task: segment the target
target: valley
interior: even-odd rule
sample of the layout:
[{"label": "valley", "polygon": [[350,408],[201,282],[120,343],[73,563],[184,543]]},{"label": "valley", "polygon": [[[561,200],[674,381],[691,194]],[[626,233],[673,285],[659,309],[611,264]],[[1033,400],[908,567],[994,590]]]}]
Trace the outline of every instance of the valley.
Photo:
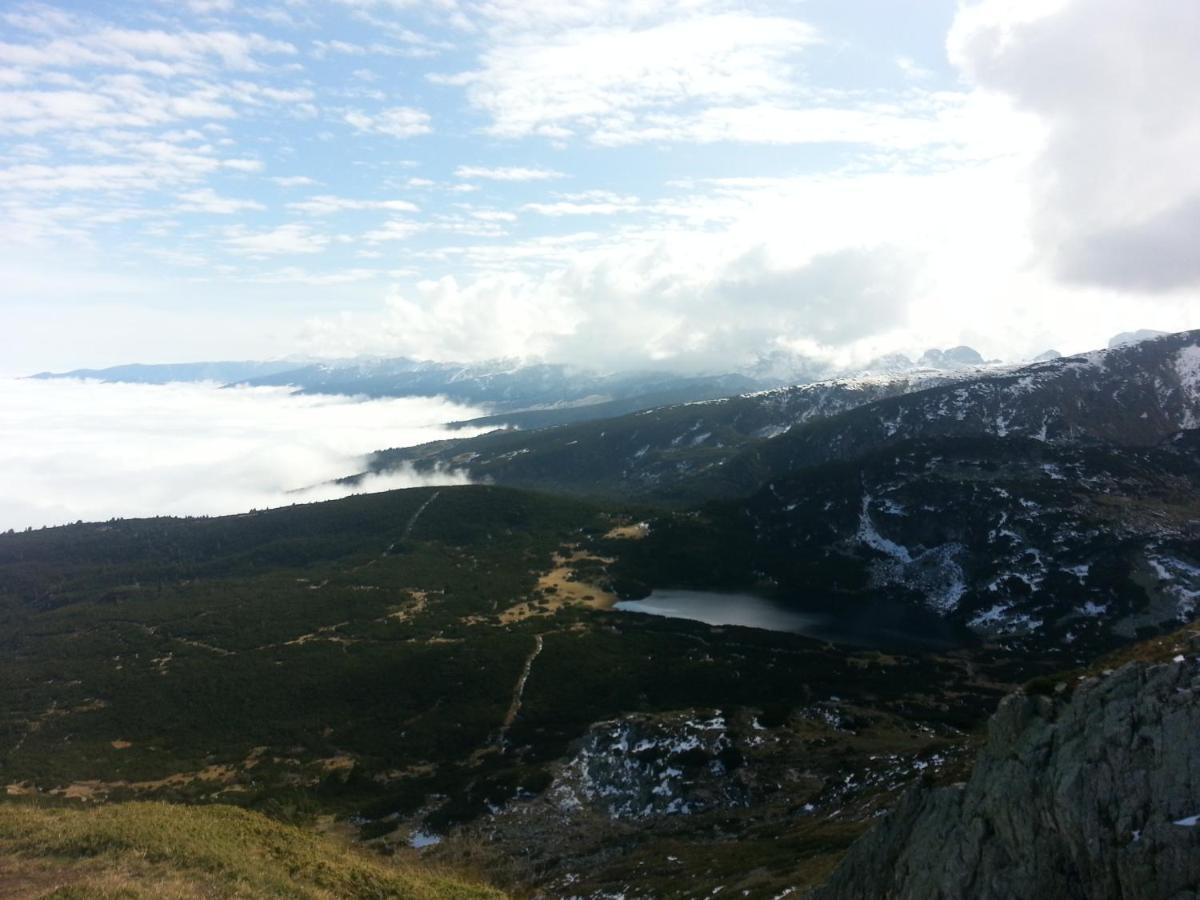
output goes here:
[{"label": "valley", "polygon": [[[469,467],[474,484],[393,491],[225,517],[116,520],[0,535],[0,648],[10,662],[0,683],[0,770],[10,808],[118,807],[144,801],[239,807],[289,825],[341,834],[377,855],[481,872],[501,890],[555,897],[691,897],[721,889],[749,897],[781,897],[820,886],[855,840],[915,785],[961,781],[984,738],[983,726],[1004,695],[1179,628],[1194,617],[1200,592],[1200,448],[1192,425],[1200,397],[1180,364],[1200,338],[1193,332],[1014,372],[953,377],[962,381],[816,385],[537,431],[507,431],[399,453]],[[612,452],[616,446],[650,446],[632,459]]]},{"label": "valley", "polygon": [[[586,870],[596,891],[624,878],[625,853],[607,869],[614,845],[654,854],[664,839],[675,849],[681,879],[705,880],[711,849],[750,828],[775,874],[755,879],[785,888],[793,872],[773,845],[788,834],[814,854],[830,839],[844,844],[875,809],[934,758],[951,759],[1012,678],[1045,671],[996,656],[925,658],[842,648],[794,635],[609,612],[559,597],[558,585],[600,593],[617,558],[638,542],[618,535],[627,517],[584,504],[495,488],[467,487],[383,494],[228,519],[113,522],[9,536],[1,541],[6,651],[16,662],[5,681],[3,770],[12,801],[112,803],[136,799],[233,803],[301,824],[329,815],[354,817],[362,839],[406,854],[412,834],[430,833],[442,839],[424,853],[455,860],[525,842],[557,818],[570,841],[519,861],[512,883],[551,883]],[[813,822],[792,823],[789,811],[806,806],[847,815],[831,835]],[[592,761],[614,756],[613,741],[631,748],[628,768],[609,774]],[[869,757],[892,755],[885,778]],[[648,736],[622,739],[610,731],[629,727]],[[848,757],[862,782],[844,782]],[[526,615],[510,614],[517,597],[530,605]],[[614,789],[630,799],[613,806]]]}]

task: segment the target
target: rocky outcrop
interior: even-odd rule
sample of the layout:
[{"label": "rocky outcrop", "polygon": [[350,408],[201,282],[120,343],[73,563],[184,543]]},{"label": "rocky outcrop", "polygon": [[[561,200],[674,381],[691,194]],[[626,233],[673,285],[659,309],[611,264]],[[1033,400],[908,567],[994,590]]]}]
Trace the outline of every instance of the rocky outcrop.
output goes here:
[{"label": "rocky outcrop", "polygon": [[564,810],[588,805],[615,819],[639,819],[661,816],[686,815],[748,804],[749,788],[737,771],[743,758],[728,736],[725,718],[719,713],[709,717],[685,717],[677,722],[649,716],[633,716],[594,725],[580,743],[578,751],[562,771],[549,792]]},{"label": "rocky outcrop", "polygon": [[959,786],[914,788],[882,823],[857,842],[826,885],[811,895],[811,900],[947,900],[970,897],[979,900],[1036,897],[1042,900],[1189,900],[1200,896],[1200,673],[1195,649],[1167,664],[1130,663],[1114,673],[1080,682],[1070,698],[1017,694],[1005,699],[989,726],[988,739],[968,783]]},{"label": "rocky outcrop", "polygon": [[943,350],[938,348],[927,349],[917,362],[918,367],[940,369],[953,369],[983,365],[985,361],[977,351],[967,346],[958,346]]},{"label": "rocky outcrop", "polygon": [[1149,329],[1139,329],[1131,332],[1123,332],[1113,336],[1108,342],[1107,347],[1111,349],[1133,343],[1137,343],[1166,335],[1168,332]]}]

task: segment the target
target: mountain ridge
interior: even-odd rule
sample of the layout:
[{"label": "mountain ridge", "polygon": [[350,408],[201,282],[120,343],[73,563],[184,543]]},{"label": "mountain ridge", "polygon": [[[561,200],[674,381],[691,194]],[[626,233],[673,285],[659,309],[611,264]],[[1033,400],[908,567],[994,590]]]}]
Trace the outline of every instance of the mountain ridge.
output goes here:
[{"label": "mountain ridge", "polygon": [[1055,442],[1091,441],[1146,446],[1200,423],[1200,331],[1190,331],[1107,350],[1015,367],[836,380],[641,412],[605,420],[527,432],[503,432],[378,453],[371,469],[378,472],[398,464],[460,468],[474,478],[525,487],[544,487],[580,494],[638,497],[657,502],[690,502],[708,497],[747,495],[769,480],[810,465],[847,458],[908,439],[937,436],[1018,435]]}]

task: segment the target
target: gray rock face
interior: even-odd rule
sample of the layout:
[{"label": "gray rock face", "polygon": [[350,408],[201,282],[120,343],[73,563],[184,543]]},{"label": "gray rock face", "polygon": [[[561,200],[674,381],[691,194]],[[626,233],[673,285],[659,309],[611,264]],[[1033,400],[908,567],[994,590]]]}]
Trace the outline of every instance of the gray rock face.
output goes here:
[{"label": "gray rock face", "polygon": [[1123,332],[1113,336],[1109,341],[1107,347],[1111,349],[1133,343],[1154,339],[1158,337],[1165,336],[1168,332],[1149,329],[1140,329],[1130,332]]},{"label": "gray rock face", "polygon": [[1152,666],[1133,662],[1110,675],[1081,683],[1069,701],[1019,694],[1008,697],[990,722],[987,742],[967,785],[914,788],[881,824],[858,841],[826,885],[811,895],[812,900],[925,900],[1035,898],[1042,900],[1187,900],[1200,894],[1200,668],[1192,649],[1186,661]]},{"label": "gray rock face", "polygon": [[917,362],[918,366],[939,369],[953,369],[963,367],[975,366],[984,364],[984,359],[976,350],[967,346],[957,346],[947,349],[931,348],[924,353]]},{"label": "gray rock face", "polygon": [[634,716],[594,725],[582,741],[576,755],[561,772],[550,792],[561,808],[568,809],[589,805],[615,819],[638,819],[658,816],[689,815],[721,808],[745,805],[750,800],[747,788],[736,771],[741,759],[729,738],[725,718],[719,713],[707,718],[688,718],[672,723],[659,718]]}]

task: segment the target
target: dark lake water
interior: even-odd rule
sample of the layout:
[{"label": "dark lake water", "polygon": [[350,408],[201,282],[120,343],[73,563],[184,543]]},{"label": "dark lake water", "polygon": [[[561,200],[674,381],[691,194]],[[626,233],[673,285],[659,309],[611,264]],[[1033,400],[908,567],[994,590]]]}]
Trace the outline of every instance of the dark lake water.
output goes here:
[{"label": "dark lake water", "polygon": [[876,608],[867,615],[841,617],[823,613],[805,612],[786,602],[749,593],[700,591],[676,589],[656,589],[642,600],[620,601],[613,607],[620,612],[644,614],[696,621],[715,626],[732,625],[798,634],[835,643],[875,647],[944,648],[959,643],[947,632],[944,624],[923,616],[913,621],[908,613]]},{"label": "dark lake water", "polygon": [[711,625],[734,625],[803,634],[813,633],[830,620],[827,616],[802,613],[775,601],[750,594],[661,589],[653,591],[645,600],[621,601],[615,605],[616,610],[698,621]]}]

